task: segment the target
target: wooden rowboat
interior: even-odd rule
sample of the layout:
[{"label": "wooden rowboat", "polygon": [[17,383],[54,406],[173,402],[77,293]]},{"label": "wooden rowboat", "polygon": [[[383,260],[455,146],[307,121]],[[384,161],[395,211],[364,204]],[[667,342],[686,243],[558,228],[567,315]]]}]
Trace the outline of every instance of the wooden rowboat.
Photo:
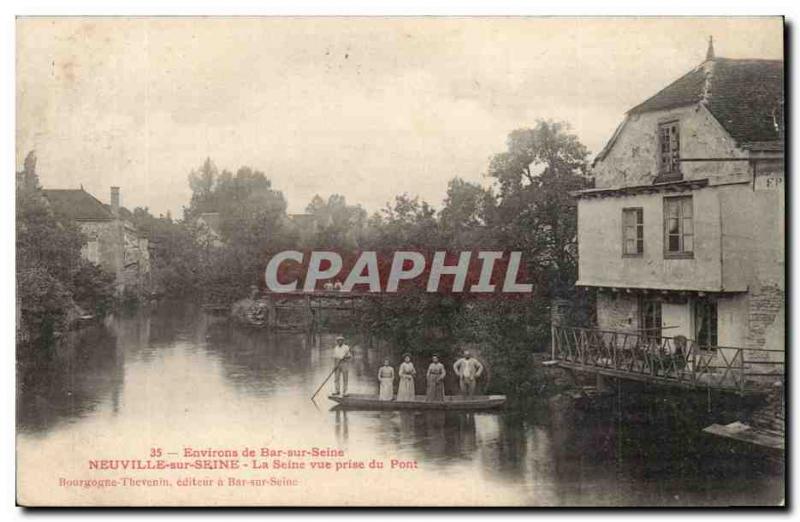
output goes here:
[{"label": "wooden rowboat", "polygon": [[444,401],[428,401],[424,395],[417,395],[413,401],[389,401],[379,400],[377,395],[357,394],[350,394],[343,396],[329,394],[328,398],[343,407],[349,409],[376,410],[485,410],[502,407],[506,401],[506,395],[487,395],[469,397],[463,396],[446,396]]}]

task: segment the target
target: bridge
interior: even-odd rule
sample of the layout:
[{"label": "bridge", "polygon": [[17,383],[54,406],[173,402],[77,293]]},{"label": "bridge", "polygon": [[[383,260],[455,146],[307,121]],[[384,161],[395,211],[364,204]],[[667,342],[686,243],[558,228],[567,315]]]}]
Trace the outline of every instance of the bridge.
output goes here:
[{"label": "bridge", "polygon": [[329,311],[349,314],[351,318],[355,317],[364,311],[364,306],[374,305],[374,302],[381,294],[373,294],[335,291],[295,292],[276,294],[266,294],[265,301],[268,307],[268,326],[277,329],[285,328],[280,318],[287,313],[290,317],[302,318],[302,328],[314,331],[319,327],[322,313]]},{"label": "bridge", "polygon": [[552,325],[552,364],[570,370],[593,373],[598,375],[662,385],[693,389],[707,389],[744,394],[759,394],[769,392],[775,382],[785,377],[785,354],[783,350],[714,346],[701,346],[691,340],[681,337],[646,336],[633,333]]}]

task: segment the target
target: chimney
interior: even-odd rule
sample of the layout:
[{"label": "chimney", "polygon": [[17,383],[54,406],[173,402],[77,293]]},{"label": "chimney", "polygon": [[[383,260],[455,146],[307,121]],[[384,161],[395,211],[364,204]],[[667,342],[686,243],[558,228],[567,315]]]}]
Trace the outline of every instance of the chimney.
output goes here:
[{"label": "chimney", "polygon": [[114,216],[118,216],[120,207],[120,188],[116,186],[112,186],[110,190],[110,201],[111,211]]},{"label": "chimney", "polygon": [[709,36],[708,43],[707,53],[706,57],[706,61],[710,61],[715,59],[715,55],[713,43],[713,36]]}]

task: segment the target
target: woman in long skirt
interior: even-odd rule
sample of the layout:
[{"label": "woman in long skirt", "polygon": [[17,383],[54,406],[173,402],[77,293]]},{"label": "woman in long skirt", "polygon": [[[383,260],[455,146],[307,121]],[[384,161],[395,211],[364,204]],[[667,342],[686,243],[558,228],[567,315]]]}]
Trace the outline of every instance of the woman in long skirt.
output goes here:
[{"label": "woman in long skirt", "polygon": [[379,399],[383,401],[391,401],[393,397],[394,368],[389,364],[389,360],[386,359],[383,366],[379,369],[378,376],[380,385],[379,394]]},{"label": "woman in long skirt", "polygon": [[435,354],[432,358],[432,362],[429,367],[427,373],[427,389],[426,400],[431,401],[444,401],[445,394],[444,391],[444,378],[446,374],[445,368],[443,364],[439,362],[439,357]]},{"label": "woman in long skirt", "polygon": [[414,379],[416,372],[411,359],[410,354],[404,354],[404,362],[400,364],[398,371],[399,377],[399,382],[396,400],[399,401],[411,401],[415,399],[415,383]]}]

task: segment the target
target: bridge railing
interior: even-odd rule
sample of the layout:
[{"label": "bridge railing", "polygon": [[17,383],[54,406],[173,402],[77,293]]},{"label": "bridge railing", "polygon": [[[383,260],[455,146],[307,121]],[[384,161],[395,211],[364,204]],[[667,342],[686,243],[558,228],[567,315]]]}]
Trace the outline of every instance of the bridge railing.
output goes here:
[{"label": "bridge railing", "polygon": [[608,371],[615,375],[636,377],[640,380],[648,380],[689,386],[740,391],[762,390],[768,388],[777,380],[783,378],[785,370],[784,350],[715,346],[702,346],[694,341],[681,336],[669,337],[588,328],[553,325],[552,330],[552,341],[553,359],[574,365]]}]

